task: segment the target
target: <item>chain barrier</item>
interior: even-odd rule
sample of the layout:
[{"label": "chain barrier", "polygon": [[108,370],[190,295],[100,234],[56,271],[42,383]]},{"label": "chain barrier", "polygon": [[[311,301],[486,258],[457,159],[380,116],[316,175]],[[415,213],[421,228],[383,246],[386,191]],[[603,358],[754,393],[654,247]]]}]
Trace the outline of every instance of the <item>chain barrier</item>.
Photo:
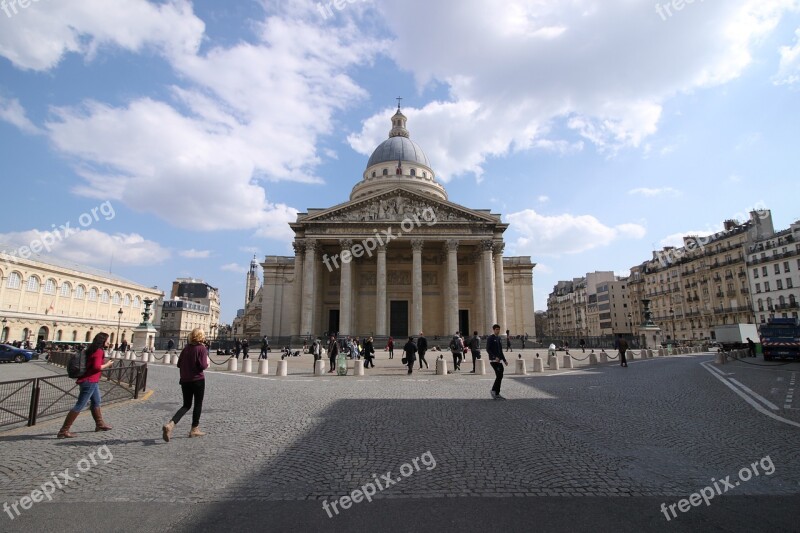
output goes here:
[{"label": "chain barrier", "polygon": [[[234,358],[234,355],[229,355],[227,359],[220,363],[216,362],[211,356],[209,353],[208,358],[209,360],[216,365],[221,366],[221,365],[225,365],[230,359]],[[237,360],[238,362],[238,357]]]},{"label": "chain barrier", "polygon": [[578,358],[570,354],[566,354],[568,355],[572,358],[571,359],[578,361],[584,361],[588,359],[590,357],[591,353],[590,353],[585,356],[587,357],[582,358]]},{"label": "chain barrier", "polygon": [[[607,357],[610,359],[618,359],[619,357],[619,352],[616,353],[618,354],[613,356],[607,353]],[[632,353],[634,352],[630,351],[631,354],[634,354]]]}]

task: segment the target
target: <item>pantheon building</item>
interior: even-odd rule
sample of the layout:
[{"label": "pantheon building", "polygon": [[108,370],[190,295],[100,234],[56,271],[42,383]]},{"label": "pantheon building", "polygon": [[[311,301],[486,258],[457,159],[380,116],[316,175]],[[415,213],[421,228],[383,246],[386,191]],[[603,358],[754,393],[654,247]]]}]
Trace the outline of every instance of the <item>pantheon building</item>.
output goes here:
[{"label": "pantheon building", "polygon": [[491,210],[470,208],[450,202],[422,148],[410,139],[405,117],[398,106],[389,135],[372,153],[361,180],[353,186],[349,201],[325,209],[309,209],[290,224],[294,234],[295,257],[267,256],[262,264],[264,276],[261,292],[261,334],[270,336],[317,335],[332,331],[344,335],[406,337],[424,331],[427,336],[450,336],[456,331],[490,333],[495,322],[513,335],[534,334],[533,267],[530,257],[504,257],[503,235],[508,226]]}]

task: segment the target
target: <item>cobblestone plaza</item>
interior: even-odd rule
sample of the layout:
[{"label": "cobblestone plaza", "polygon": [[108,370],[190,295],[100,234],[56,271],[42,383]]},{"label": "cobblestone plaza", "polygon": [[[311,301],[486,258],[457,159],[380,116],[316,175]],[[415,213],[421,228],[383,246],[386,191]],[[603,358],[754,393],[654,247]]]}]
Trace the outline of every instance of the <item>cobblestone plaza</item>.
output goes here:
[{"label": "cobblestone plaza", "polygon": [[[797,365],[758,367],[737,362],[707,370],[701,363],[713,360],[712,354],[675,356],[633,361],[627,369],[611,364],[505,378],[503,391],[509,402],[489,399],[491,376],[465,373],[443,376],[424,370],[407,377],[399,362],[379,353],[378,367],[368,376],[312,377],[308,357],[290,358],[291,375],[282,378],[209,371],[201,427],[209,433],[205,438],[187,439],[189,424],[178,425],[172,443],[163,443],[160,427],[180,404],[176,368],[150,364],[147,399],[107,408],[106,418],[115,430],[96,434],[86,413],[76,422],[77,440],[55,440],[59,419],[1,434],[5,455],[0,472],[2,499],[11,505],[62,471],[81,474],[47,500],[23,511],[12,520],[4,513],[4,531],[39,531],[50,529],[104,531],[222,530],[321,531],[381,529],[395,531],[476,531],[495,526],[513,530],[754,530],[788,531],[795,528],[800,478],[800,411],[782,403]],[[724,495],[674,516],[661,510],[726,477],[737,480],[741,470],[767,456],[774,468],[769,476],[763,470]],[[776,418],[764,416],[721,383],[730,373],[751,390],[781,404]],[[379,488],[371,498],[331,510],[330,504],[369,485]],[[79,470],[81,460],[105,445],[113,458]],[[60,371],[36,362],[37,371]]]}]

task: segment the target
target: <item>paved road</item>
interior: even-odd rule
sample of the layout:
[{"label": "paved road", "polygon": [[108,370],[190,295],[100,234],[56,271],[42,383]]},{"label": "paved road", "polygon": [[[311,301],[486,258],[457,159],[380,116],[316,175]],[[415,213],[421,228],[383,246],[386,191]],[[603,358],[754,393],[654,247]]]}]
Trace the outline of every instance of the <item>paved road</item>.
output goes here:
[{"label": "paved road", "polygon": [[[188,417],[178,426],[173,443],[160,441],[160,427],[180,404],[176,368],[153,365],[147,383],[156,391],[148,400],[107,408],[106,419],[116,428],[110,433],[94,433],[90,417],[83,414],[74,427],[80,436],[70,441],[53,439],[58,422],[0,434],[4,452],[0,467],[0,500],[13,504],[60,473],[81,474],[52,496],[54,501],[37,503],[11,521],[7,514],[0,515],[4,531],[40,531],[50,529],[104,531],[205,531],[259,529],[282,531],[484,531],[491,529],[562,531],[697,531],[797,531],[800,505],[800,427],[790,425],[793,406],[766,416],[723,382],[730,377],[700,365],[713,357],[700,354],[635,361],[627,368],[609,365],[541,375],[508,377],[503,384],[507,402],[489,400],[490,376],[458,375],[438,378],[429,374],[326,377],[261,378],[225,373],[209,373],[202,426],[210,434],[202,439],[188,439]],[[735,367],[740,382],[755,392],[769,369],[736,363],[720,367],[726,375]],[[341,497],[361,489],[376,495],[342,510]],[[678,502],[706,489],[709,506]]]}]

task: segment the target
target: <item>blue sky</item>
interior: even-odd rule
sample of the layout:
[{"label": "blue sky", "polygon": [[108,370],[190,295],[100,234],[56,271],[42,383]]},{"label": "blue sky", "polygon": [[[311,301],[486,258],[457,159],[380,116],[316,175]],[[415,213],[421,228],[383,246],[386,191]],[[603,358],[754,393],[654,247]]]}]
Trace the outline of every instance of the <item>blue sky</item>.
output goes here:
[{"label": "blue sky", "polygon": [[530,255],[538,265],[534,275],[536,309],[543,309],[553,284],[599,269],[623,273],[681,235],[718,232],[725,218],[744,218],[751,207],[771,208],[777,229],[799,219],[800,1],[748,0],[694,2],[662,18],[651,1],[610,0],[429,2],[421,0],[341,2],[323,16],[319,3],[303,1],[84,1],[43,0],[24,7],[0,3],[0,157],[4,202],[0,239],[10,251],[67,222],[83,230],[54,245],[50,253],[166,290],[175,277],[196,276],[221,289],[223,321],[230,321],[244,300],[244,273],[253,255],[293,255],[288,221],[309,207],[325,207],[346,201],[373,148],[387,136],[396,96],[402,96],[412,138],[422,146],[452,200],[471,208],[490,208],[512,224],[506,234],[506,255]]}]

